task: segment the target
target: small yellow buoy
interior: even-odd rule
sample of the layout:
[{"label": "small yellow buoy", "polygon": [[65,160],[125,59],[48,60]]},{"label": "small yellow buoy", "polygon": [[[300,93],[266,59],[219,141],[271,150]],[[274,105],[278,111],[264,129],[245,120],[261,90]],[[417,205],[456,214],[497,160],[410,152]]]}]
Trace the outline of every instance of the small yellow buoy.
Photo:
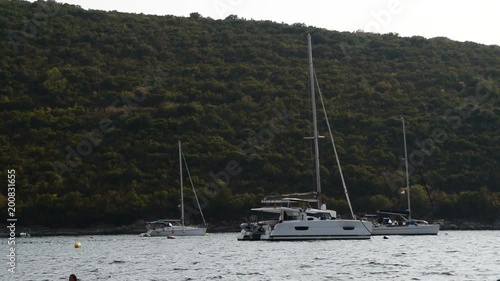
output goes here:
[{"label": "small yellow buoy", "polygon": [[81,243],[80,242],[76,242],[74,245],[75,248],[81,248]]}]

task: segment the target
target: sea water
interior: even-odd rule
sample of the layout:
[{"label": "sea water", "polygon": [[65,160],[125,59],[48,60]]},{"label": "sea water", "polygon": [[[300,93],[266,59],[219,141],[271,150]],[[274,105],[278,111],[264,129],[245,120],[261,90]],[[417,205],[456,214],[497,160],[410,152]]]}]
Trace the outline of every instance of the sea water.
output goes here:
[{"label": "sea water", "polygon": [[[171,240],[164,237],[140,237],[136,235],[43,237],[16,238],[16,267],[14,276],[9,270],[8,260],[9,246],[6,239],[2,239],[1,246],[3,265],[0,280],[25,280],[42,281],[67,280],[72,272],[82,281],[108,280],[299,280],[500,280],[500,231],[442,231],[436,236],[388,236],[386,240],[382,236],[360,241],[349,240],[290,242],[236,241],[237,233],[214,234],[198,237],[177,237]],[[74,248],[77,241],[81,244],[81,248]]]}]

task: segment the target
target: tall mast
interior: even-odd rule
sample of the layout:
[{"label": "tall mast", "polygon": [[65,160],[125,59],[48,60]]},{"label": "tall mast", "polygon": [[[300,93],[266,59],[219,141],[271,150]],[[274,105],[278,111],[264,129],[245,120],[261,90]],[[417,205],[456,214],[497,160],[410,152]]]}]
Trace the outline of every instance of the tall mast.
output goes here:
[{"label": "tall mast", "polygon": [[409,177],[408,166],[408,162],[407,149],[406,142],[405,125],[403,117],[401,117],[403,129],[404,147],[405,157],[406,177],[407,198],[408,204],[408,209],[409,215],[408,219],[411,220],[411,215],[410,196]]},{"label": "tall mast", "polygon": [[178,141],[179,147],[179,158],[180,176],[180,181],[181,199],[181,226],[184,227],[184,211],[183,188],[183,184],[182,165],[182,155],[181,142],[180,140]]},{"label": "tall mast", "polygon": [[313,65],[312,48],[311,37],[309,33],[307,37],[308,39],[308,47],[309,65],[310,87],[311,97],[311,101],[313,120],[313,136],[314,142],[315,160],[316,188],[318,199],[318,209],[321,205],[321,192],[320,173],[319,154],[318,137],[319,139],[317,124],[316,108],[315,93],[314,72]]}]

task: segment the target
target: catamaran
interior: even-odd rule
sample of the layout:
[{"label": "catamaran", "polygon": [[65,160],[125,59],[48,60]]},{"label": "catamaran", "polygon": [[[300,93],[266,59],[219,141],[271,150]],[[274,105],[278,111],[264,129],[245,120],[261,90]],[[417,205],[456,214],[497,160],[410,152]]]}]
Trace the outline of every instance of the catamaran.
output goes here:
[{"label": "catamaran", "polygon": [[[273,203],[280,206],[272,207],[266,207],[251,209],[254,211],[274,214],[278,216],[275,220],[245,223],[241,224],[241,231],[237,238],[239,240],[265,240],[270,241],[293,240],[320,240],[343,239],[371,239],[372,224],[367,221],[358,220],[353,213],[342,172],[338,155],[336,150],[328,120],[328,118],[326,118],[335,155],[342,180],[346,197],[351,211],[352,219],[342,219],[337,216],[335,211],[327,209],[325,204],[321,202],[321,195],[320,172],[318,139],[323,137],[318,134],[315,95],[314,70],[313,66],[311,36],[308,34],[309,74],[313,121],[313,136],[305,138],[314,140],[315,161],[316,197],[312,199],[300,198],[285,196],[272,202],[268,200],[263,200],[263,203]],[[309,203],[318,203],[318,208],[312,208]],[[323,110],[326,116],[326,111],[323,103]]]}]

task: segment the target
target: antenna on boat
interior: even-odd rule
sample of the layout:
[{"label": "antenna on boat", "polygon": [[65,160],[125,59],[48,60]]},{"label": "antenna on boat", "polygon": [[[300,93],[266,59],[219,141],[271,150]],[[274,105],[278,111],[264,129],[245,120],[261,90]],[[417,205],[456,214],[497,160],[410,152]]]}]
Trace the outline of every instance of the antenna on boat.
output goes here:
[{"label": "antenna on boat", "polygon": [[406,141],[405,126],[404,119],[402,116],[401,118],[403,130],[404,147],[405,157],[406,177],[407,196],[408,204],[408,210],[409,214],[408,215],[408,220],[411,220],[411,215],[410,196],[409,178],[408,167],[408,163],[407,148]]}]

